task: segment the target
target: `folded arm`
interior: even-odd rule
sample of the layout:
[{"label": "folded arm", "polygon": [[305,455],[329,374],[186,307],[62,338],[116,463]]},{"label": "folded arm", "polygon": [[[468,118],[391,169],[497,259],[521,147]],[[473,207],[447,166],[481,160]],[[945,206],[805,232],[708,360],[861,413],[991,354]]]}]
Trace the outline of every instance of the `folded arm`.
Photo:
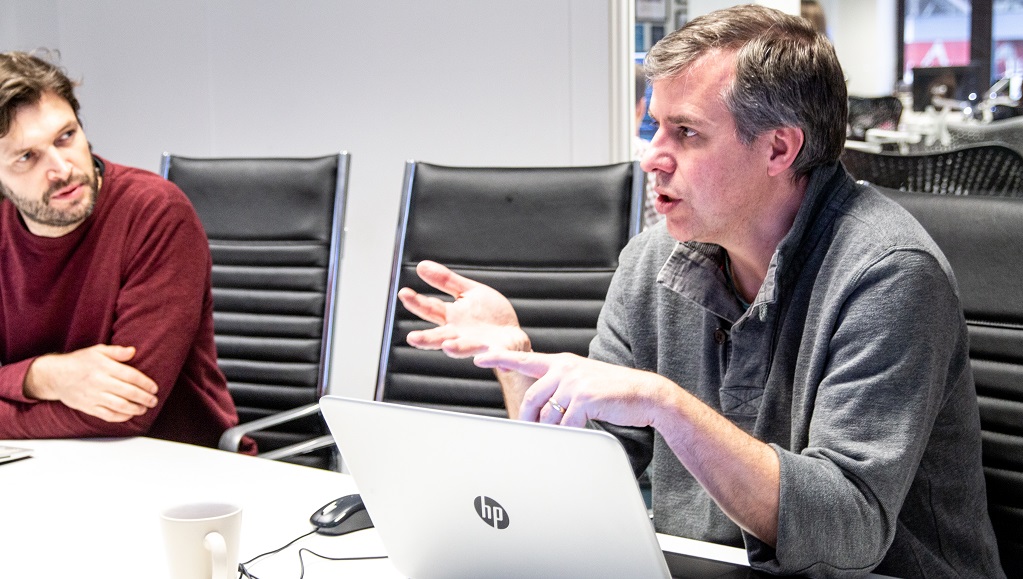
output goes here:
[{"label": "folded arm", "polygon": [[89,329],[75,328],[81,340],[90,340],[93,345],[66,353],[45,355],[0,366],[0,438],[36,438],[144,435],[149,431],[161,408],[172,391],[196,337],[209,280],[209,250],[200,222],[182,196],[178,201],[139,209],[147,222],[133,225],[148,228],[141,238],[120,248],[122,256],[108,256],[100,267],[114,263],[106,274],[118,284],[115,308],[105,314],[113,319],[90,321]]},{"label": "folded arm", "polygon": [[156,405],[158,386],[148,376],[127,364],[135,354],[135,347],[97,345],[65,354],[51,354],[38,357],[30,366],[25,376],[23,390],[25,397],[34,400],[57,401],[68,407],[109,422],[122,422],[143,414]]}]

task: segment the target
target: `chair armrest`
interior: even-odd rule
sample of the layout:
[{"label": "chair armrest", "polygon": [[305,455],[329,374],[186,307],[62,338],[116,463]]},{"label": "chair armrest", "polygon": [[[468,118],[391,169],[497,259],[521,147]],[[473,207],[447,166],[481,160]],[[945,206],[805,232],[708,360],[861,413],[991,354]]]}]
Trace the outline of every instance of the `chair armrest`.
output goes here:
[{"label": "chair armrest", "polygon": [[884,147],[879,143],[850,140],[846,140],[845,144],[845,148],[872,153],[880,153]]},{"label": "chair armrest", "polygon": [[273,460],[280,460],[316,451],[320,449],[334,446],[335,442],[333,436],[328,434],[321,436],[264,453],[257,454],[258,457]]},{"label": "chair armrest", "polygon": [[227,429],[220,438],[218,445],[219,449],[238,453],[242,437],[251,432],[260,430],[302,418],[319,413],[319,406],[317,402],[308,405],[281,412]]}]

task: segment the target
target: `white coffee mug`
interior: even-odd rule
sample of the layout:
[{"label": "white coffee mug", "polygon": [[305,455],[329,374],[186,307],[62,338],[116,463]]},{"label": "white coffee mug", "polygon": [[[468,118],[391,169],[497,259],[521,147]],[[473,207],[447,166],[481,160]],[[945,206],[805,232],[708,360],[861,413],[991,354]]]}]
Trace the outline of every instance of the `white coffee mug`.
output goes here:
[{"label": "white coffee mug", "polygon": [[235,505],[220,503],[193,503],[172,507],[162,512],[161,519],[171,579],[230,579],[237,576],[241,518],[242,509]]}]

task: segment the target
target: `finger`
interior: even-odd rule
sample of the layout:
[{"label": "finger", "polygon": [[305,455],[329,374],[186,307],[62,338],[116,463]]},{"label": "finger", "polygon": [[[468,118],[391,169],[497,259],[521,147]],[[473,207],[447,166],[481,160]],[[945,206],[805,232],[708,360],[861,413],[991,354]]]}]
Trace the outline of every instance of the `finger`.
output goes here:
[{"label": "finger", "polygon": [[97,406],[92,409],[92,412],[86,412],[106,422],[117,423],[125,422],[133,418],[136,415],[127,414],[116,412],[105,407]]},{"label": "finger", "polygon": [[[155,394],[158,390],[158,386],[151,378],[132,366],[128,365],[122,362],[132,359],[137,351],[134,347],[112,346],[103,346],[105,352],[111,354],[112,363],[106,370],[111,376],[121,381],[131,384],[144,391],[150,394]],[[127,352],[127,358],[113,358],[114,355],[123,357]]]},{"label": "finger", "polygon": [[131,346],[125,346],[100,344],[95,346],[96,350],[108,357],[118,362],[126,362],[132,359],[136,353],[136,349]]},{"label": "finger", "polygon": [[447,303],[436,298],[420,294],[411,289],[406,287],[399,290],[398,297],[407,310],[422,319],[429,322],[440,325],[446,323],[446,307]]},{"label": "finger", "polygon": [[104,404],[93,404],[86,407],[76,408],[81,412],[107,422],[115,423],[124,422],[134,417],[134,414],[127,414],[119,412],[110,408]]},{"label": "finger", "polygon": [[480,341],[468,338],[460,337],[444,341],[442,345],[442,349],[445,354],[453,358],[466,358],[479,355],[488,351],[489,347]]},{"label": "finger", "polygon": [[410,331],[406,338],[407,343],[415,348],[435,350],[441,349],[446,341],[458,338],[458,334],[452,329],[446,326],[439,326],[439,327],[422,330]]},{"label": "finger", "polygon": [[540,378],[525,391],[519,411],[519,419],[528,421],[552,423],[549,417],[545,420],[542,414],[545,410],[555,412],[547,403],[557,390],[560,383],[560,375],[552,372]]},{"label": "finger", "polygon": [[129,400],[114,392],[106,392],[98,399],[97,406],[104,408],[116,415],[125,416],[124,420],[145,414],[149,409],[149,407]]},{"label": "finger", "polygon": [[492,350],[474,357],[474,365],[485,368],[495,368],[508,371],[514,371],[535,378],[539,378],[547,374],[553,363],[553,355],[530,352],[523,352],[504,350]]},{"label": "finger", "polygon": [[576,427],[581,428],[585,427],[588,421],[588,414],[583,407],[585,404],[572,404],[566,407],[566,411],[560,420],[560,425],[568,427]]},{"label": "finger", "polygon": [[127,400],[150,408],[155,407],[158,401],[155,395],[158,390],[157,384],[150,378],[140,371],[130,366],[118,363],[115,367],[110,370],[110,375],[115,381],[111,391],[118,396]]},{"label": "finger", "polygon": [[[557,425],[563,423],[564,416],[567,414],[567,407],[569,403],[566,401],[562,405],[561,398],[569,399],[565,395],[559,396],[557,389],[540,408],[537,422],[547,424]],[[551,401],[557,402],[566,411],[563,413],[556,409]]]},{"label": "finger", "polygon": [[461,294],[478,285],[478,283],[454,272],[441,264],[425,259],[418,264],[416,270],[421,279],[432,287],[457,298]]}]

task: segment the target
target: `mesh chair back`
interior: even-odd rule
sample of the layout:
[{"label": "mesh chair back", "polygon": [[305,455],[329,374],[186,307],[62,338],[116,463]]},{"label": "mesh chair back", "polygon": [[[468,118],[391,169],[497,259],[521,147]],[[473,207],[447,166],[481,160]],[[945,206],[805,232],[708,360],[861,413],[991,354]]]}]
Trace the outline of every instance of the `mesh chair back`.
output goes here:
[{"label": "mesh chair back", "polygon": [[989,510],[998,540],[1003,567],[1008,577],[1023,577],[1023,474],[1023,280],[1023,199],[980,197],[946,197],[888,190],[882,190],[913,214],[937,243],[950,262],[957,279],[970,338],[970,356],[980,404],[984,464]]},{"label": "mesh chair back", "polygon": [[[203,159],[164,155],[164,176],[179,186],[191,200],[207,232],[213,260],[214,324],[219,366],[224,371],[242,423],[319,400],[328,373],[333,303],[337,285],[340,244],[347,179],[348,153],[317,158],[267,158]],[[262,453],[326,432],[321,419],[315,416],[280,428],[252,433]],[[299,458],[294,461],[327,467],[329,451],[319,455]]]},{"label": "mesh chair back", "polygon": [[953,148],[957,148],[982,143],[992,143],[1001,144],[1013,149],[1023,156],[1023,117],[1016,117],[987,123],[963,123],[949,124],[947,128]]},{"label": "mesh chair back", "polygon": [[942,152],[901,154],[893,153],[874,153],[846,148],[840,158],[852,177],[883,187],[908,191],[946,195],[982,195],[1016,197],[1023,197],[1023,156],[1011,149],[1000,145],[986,144]]},{"label": "mesh chair back", "polygon": [[867,129],[875,128],[893,130],[898,129],[903,107],[902,101],[893,96],[871,97],[863,97],[849,96],[848,101],[848,138],[861,141],[865,141]]},{"label": "mesh chair back", "polygon": [[631,236],[639,231],[644,175],[634,163],[592,167],[550,168],[458,168],[411,162],[407,165],[377,389],[376,399],[505,417],[503,397],[491,370],[475,368],[470,360],[453,360],[441,353],[417,350],[406,345],[408,331],[431,327],[405,310],[397,300],[397,290],[406,285],[429,296],[439,293],[422,282],[415,273],[416,264],[425,258],[446,264],[457,272],[491,286],[509,297],[536,351],[588,354],[588,345],[596,331],[596,322],[621,250]]}]

